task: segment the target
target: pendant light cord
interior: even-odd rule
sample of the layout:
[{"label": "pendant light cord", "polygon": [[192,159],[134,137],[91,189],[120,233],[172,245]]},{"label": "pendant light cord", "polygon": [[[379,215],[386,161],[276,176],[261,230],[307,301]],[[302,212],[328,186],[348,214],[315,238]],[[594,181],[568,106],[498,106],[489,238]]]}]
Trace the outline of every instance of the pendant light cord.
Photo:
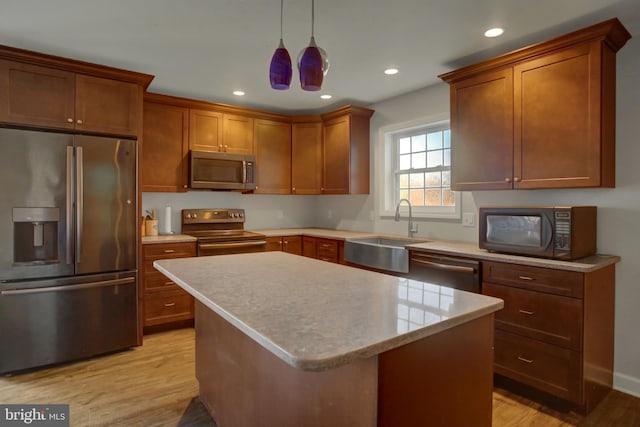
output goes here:
[{"label": "pendant light cord", "polygon": [[281,35],[280,39],[282,42],[283,36],[283,1],[285,0],[281,0]]},{"label": "pendant light cord", "polygon": [[312,35],[311,33],[312,39],[314,36],[314,13],[315,9],[314,4],[314,0],[312,0]]}]

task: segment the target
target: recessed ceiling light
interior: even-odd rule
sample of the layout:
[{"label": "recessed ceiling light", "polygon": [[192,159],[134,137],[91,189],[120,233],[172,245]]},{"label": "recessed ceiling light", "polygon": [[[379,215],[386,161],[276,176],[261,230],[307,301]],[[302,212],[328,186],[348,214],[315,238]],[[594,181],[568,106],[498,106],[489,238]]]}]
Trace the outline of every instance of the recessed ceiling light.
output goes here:
[{"label": "recessed ceiling light", "polygon": [[323,94],[325,95],[321,95],[321,99],[331,99],[332,97],[332,95],[328,94]]},{"label": "recessed ceiling light", "polygon": [[394,75],[398,73],[400,71],[396,68],[388,68],[384,70],[384,73],[387,75]]},{"label": "recessed ceiling light", "polygon": [[239,96],[244,96],[245,94],[245,92],[241,90],[237,90],[233,92],[234,95]]},{"label": "recessed ceiling light", "polygon": [[499,28],[495,27],[497,28],[492,28],[486,31],[485,30],[484,36],[490,38],[497,37],[503,34],[504,32],[505,31],[501,28]]}]

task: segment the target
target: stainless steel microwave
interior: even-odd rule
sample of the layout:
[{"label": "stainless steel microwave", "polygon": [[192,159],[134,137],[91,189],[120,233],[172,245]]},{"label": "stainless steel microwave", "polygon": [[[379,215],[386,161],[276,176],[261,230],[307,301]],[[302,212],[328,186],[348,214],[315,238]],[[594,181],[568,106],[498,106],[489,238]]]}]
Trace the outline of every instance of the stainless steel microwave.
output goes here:
[{"label": "stainless steel microwave", "polygon": [[255,156],[251,155],[232,154],[223,152],[212,152],[191,150],[189,157],[189,187],[195,189],[230,190],[250,190],[255,189]]},{"label": "stainless steel microwave", "polygon": [[587,256],[596,253],[597,229],[597,208],[593,206],[581,206],[551,207],[480,207],[479,212],[479,247],[493,252],[526,255],[565,260],[571,260]]}]

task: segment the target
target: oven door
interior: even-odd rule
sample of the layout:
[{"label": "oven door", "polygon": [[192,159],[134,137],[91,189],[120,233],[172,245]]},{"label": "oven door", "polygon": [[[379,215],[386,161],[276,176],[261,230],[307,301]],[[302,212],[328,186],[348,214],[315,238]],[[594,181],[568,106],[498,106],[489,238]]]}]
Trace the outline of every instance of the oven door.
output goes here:
[{"label": "oven door", "polygon": [[244,239],[246,240],[226,241],[219,242],[201,241],[198,242],[197,253],[198,256],[205,256],[222,255],[247,253],[264,252],[266,248],[266,240],[252,240]]}]

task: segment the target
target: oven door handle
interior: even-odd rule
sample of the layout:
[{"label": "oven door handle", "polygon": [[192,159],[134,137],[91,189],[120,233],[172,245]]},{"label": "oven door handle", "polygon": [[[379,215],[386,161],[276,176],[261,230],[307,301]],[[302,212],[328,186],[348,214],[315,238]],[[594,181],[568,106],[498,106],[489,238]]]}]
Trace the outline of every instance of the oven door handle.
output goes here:
[{"label": "oven door handle", "polygon": [[242,242],[222,243],[203,243],[198,245],[198,248],[203,250],[212,249],[229,249],[245,247],[263,246],[267,243],[264,239],[259,241]]},{"label": "oven door handle", "polygon": [[440,270],[462,273],[469,274],[475,274],[478,270],[475,268],[448,264],[444,264],[430,261],[423,260],[415,258],[411,258],[411,262],[432,268]]}]

